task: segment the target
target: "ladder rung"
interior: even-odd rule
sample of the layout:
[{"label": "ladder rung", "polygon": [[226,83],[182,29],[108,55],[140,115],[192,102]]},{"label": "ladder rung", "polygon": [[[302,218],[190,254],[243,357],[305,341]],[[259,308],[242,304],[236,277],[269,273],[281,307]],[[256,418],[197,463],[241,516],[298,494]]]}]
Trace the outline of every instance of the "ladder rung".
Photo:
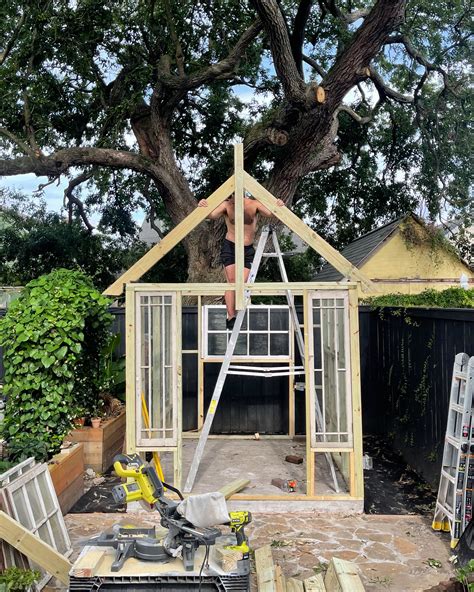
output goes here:
[{"label": "ladder rung", "polygon": [[450,406],[450,410],[451,410],[457,411],[455,412],[463,414],[464,412],[465,411],[463,406],[455,403],[452,403]]},{"label": "ladder rung", "polygon": [[445,437],[445,441],[457,448],[459,448],[461,444],[461,440],[454,437],[448,434]]},{"label": "ladder rung", "polygon": [[441,471],[441,475],[446,478],[451,482],[454,484],[455,484],[455,477],[451,475],[446,471],[443,468]]}]

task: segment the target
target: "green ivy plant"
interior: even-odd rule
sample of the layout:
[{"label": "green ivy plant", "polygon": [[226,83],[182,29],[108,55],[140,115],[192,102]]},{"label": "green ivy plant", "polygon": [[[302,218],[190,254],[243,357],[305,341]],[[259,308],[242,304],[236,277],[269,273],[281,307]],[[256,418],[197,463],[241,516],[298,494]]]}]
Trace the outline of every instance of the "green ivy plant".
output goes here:
[{"label": "green ivy plant", "polygon": [[474,289],[466,289],[459,287],[453,287],[440,291],[430,289],[425,290],[418,294],[389,294],[365,299],[361,304],[367,304],[374,308],[398,306],[407,308],[414,307],[458,308],[474,308]]},{"label": "green ivy plant", "polygon": [[5,382],[4,391],[7,401],[3,431],[3,437],[7,440],[11,458],[20,458],[24,450],[30,450],[33,441],[35,456],[39,461],[59,450],[64,437],[70,430],[74,419],[79,413],[79,409],[95,409],[103,386],[103,352],[107,350],[112,335],[109,329],[112,319],[108,309],[110,301],[95,289],[90,279],[80,271],[59,269],[28,283],[21,295],[10,307],[6,315],[0,322],[0,344],[4,349]]}]

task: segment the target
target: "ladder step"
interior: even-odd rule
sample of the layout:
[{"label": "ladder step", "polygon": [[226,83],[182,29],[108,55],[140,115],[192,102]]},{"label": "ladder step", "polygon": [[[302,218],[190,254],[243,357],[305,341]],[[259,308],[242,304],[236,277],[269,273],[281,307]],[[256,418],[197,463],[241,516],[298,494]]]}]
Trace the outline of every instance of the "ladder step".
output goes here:
[{"label": "ladder step", "polygon": [[443,469],[441,472],[441,475],[450,481],[451,483],[455,484],[455,477],[452,475],[451,475]]}]

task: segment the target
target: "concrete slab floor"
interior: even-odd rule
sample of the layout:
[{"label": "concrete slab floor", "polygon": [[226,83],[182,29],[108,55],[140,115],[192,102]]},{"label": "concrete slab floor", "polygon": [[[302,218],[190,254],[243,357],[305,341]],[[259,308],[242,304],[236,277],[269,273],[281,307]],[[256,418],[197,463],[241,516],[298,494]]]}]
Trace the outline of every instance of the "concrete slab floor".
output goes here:
[{"label": "concrete slab floor", "polygon": [[[298,493],[306,493],[306,446],[304,440],[280,439],[218,439],[208,439],[200,464],[192,493],[203,493],[215,490],[239,478],[248,478],[251,482],[250,486],[241,492],[246,494],[285,495],[283,491],[270,483],[275,478],[298,480]],[[330,495],[336,492],[325,454],[316,454],[316,495]],[[198,439],[185,438],[183,442],[182,483],[183,487],[191,465]],[[172,475],[172,454],[164,454],[162,462],[165,475]],[[287,455],[301,456],[304,460],[302,464],[294,464],[284,461]],[[345,494],[348,488],[335,464],[340,491]]]},{"label": "concrete slab floor", "polygon": [[[281,565],[284,574],[288,577],[303,579],[312,575],[334,556],[353,561],[359,566],[362,580],[368,592],[421,592],[455,575],[448,558],[451,554],[448,537],[431,530],[429,518],[416,515],[329,515],[302,512],[297,514],[273,513],[259,513],[253,515],[253,522],[247,529],[252,547],[257,548],[265,544],[272,544],[274,560]],[[74,549],[73,560],[77,555],[89,537],[118,523],[145,526],[159,525],[159,514],[142,512],[130,514],[68,514],[65,519]],[[64,586],[53,583],[44,590],[65,590]],[[434,559],[442,565],[437,568],[429,565],[430,559]],[[252,591],[256,591],[254,575]]]}]

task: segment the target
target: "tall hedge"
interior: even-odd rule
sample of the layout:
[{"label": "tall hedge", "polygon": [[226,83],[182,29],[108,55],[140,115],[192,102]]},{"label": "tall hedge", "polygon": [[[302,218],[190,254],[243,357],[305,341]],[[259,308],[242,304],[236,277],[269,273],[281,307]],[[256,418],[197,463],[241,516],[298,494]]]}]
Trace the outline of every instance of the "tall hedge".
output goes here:
[{"label": "tall hedge", "polygon": [[32,455],[39,459],[43,459],[57,452],[75,417],[85,408],[94,408],[103,382],[101,358],[112,336],[109,329],[112,319],[108,309],[110,302],[95,289],[90,279],[83,272],[59,269],[28,283],[22,294],[9,308],[6,315],[0,322],[0,343],[4,349],[5,382],[4,391],[7,401],[2,435],[7,440],[11,458],[16,459]]}]

